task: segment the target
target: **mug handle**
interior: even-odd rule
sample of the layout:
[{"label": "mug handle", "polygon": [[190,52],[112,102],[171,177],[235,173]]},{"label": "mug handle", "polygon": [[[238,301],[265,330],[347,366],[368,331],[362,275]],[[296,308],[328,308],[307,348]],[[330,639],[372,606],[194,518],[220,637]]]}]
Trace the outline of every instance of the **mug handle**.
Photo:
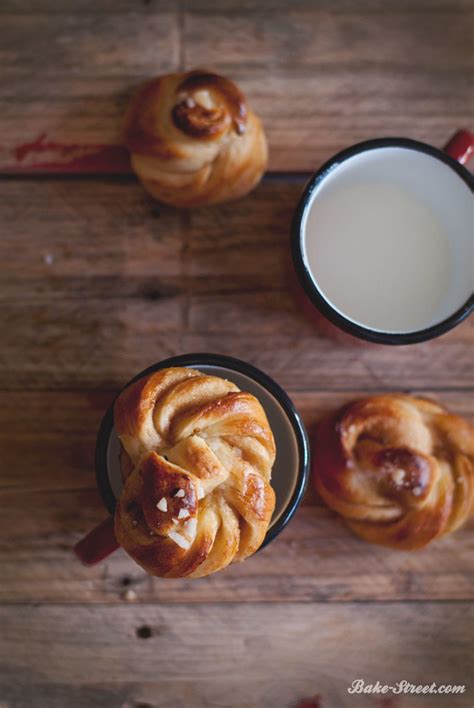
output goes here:
[{"label": "mug handle", "polygon": [[114,531],[114,518],[110,516],[91,531],[80,541],[74,547],[74,552],[81,562],[86,565],[93,565],[99,562],[111,554],[120,547],[116,539]]},{"label": "mug handle", "polygon": [[445,152],[461,164],[464,165],[468,162],[473,155],[474,151],[474,134],[466,130],[459,130],[450,139],[443,149]]}]

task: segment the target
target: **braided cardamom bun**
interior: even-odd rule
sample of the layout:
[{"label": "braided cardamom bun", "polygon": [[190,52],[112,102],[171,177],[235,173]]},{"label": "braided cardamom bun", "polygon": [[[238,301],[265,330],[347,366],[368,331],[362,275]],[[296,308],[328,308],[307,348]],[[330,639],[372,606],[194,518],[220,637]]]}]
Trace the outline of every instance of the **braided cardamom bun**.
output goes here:
[{"label": "braided cardamom bun", "polygon": [[263,409],[255,397],[241,391],[229,381],[188,368],[177,367],[160,370],[127,387],[118,397],[114,409],[115,427],[122,446],[121,464],[124,487],[116,506],[115,531],[119,544],[150,574],[165,577],[201,577],[220,570],[233,561],[242,560],[256,551],[263,541],[275,506],[275,495],[270,483],[271,471],[275,456],[274,439]]},{"label": "braided cardamom bun", "polygon": [[399,549],[411,550],[423,547],[434,539],[457,529],[474,512],[474,426],[431,401],[402,394],[390,394],[367,398],[348,404],[337,413],[321,422],[317,429],[314,453],[314,471],[317,490],[328,506],[338,512],[355,532],[367,541]]},{"label": "braided cardamom bun", "polygon": [[158,200],[180,207],[190,207],[236,199],[246,194],[257,184],[266,168],[268,156],[266,138],[260,121],[248,107],[244,96],[235,84],[222,76],[201,70],[171,74],[156,78],[143,86],[134,97],[125,118],[124,141],[131,154],[132,167],[148,192]]}]

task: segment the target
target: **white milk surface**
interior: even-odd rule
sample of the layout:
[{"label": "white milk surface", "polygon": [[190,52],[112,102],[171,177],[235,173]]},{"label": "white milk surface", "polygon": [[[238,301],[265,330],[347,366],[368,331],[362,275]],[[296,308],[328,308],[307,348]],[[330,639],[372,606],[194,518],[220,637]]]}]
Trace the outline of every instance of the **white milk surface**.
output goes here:
[{"label": "white milk surface", "polygon": [[442,321],[464,303],[472,290],[473,270],[472,253],[473,203],[470,190],[449,167],[432,157],[412,150],[397,148],[381,148],[354,157],[334,168],[313,194],[303,219],[303,257],[318,288],[335,309],[353,321],[375,330],[396,333],[417,331]]}]

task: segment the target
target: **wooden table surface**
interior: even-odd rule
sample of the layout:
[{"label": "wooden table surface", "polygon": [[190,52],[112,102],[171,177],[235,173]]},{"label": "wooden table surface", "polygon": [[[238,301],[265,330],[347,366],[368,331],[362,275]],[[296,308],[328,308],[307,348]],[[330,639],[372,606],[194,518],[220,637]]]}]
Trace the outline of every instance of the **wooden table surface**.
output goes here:
[{"label": "wooden table surface", "polygon": [[[0,7],[0,189],[0,332],[0,507],[0,708],[198,708],[202,706],[292,708],[307,696],[320,708],[383,707],[466,708],[473,705],[473,524],[417,553],[392,552],[357,540],[310,492],[289,526],[271,545],[244,563],[205,579],[164,581],[146,576],[121,550],[97,567],[83,568],[70,552],[73,544],[105,515],[94,482],[94,443],[99,420],[118,388],[137,371],[164,357],[194,351],[210,351],[242,357],[270,374],[289,392],[310,430],[320,416],[359,394],[396,389],[414,391],[436,398],[458,413],[474,419],[473,324],[470,320],[436,341],[409,347],[347,346],[322,337],[304,317],[290,291],[287,269],[289,221],[306,175],[335,151],[364,138],[398,134],[442,145],[457,127],[472,127],[473,6],[471,0],[297,0],[290,2],[183,0],[179,3],[130,0],[3,0]],[[264,121],[270,140],[272,172],[252,195],[238,203],[183,213],[151,202],[122,162],[105,159],[119,142],[120,120],[133,87],[157,73],[205,65],[237,79]],[[404,679],[416,684],[468,684],[464,696],[354,697],[346,689],[357,678],[391,684]]]}]

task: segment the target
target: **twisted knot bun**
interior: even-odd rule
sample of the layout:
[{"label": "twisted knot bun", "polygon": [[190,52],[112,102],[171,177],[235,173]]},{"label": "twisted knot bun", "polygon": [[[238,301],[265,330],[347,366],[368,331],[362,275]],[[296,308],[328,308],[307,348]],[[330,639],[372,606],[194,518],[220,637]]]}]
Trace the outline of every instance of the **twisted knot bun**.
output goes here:
[{"label": "twisted knot bun", "polygon": [[360,536],[370,542],[407,550],[421,548],[434,539],[455,530],[474,512],[474,426],[461,418],[451,414],[435,402],[400,394],[371,397],[351,403],[318,426],[314,455],[314,472],[317,491],[329,506],[343,516],[348,525]]},{"label": "twisted knot bun", "polygon": [[125,487],[116,506],[115,531],[119,544],[150,574],[165,577],[204,576],[222,569],[233,561],[244,559],[256,551],[264,539],[275,506],[275,494],[270,484],[271,470],[275,457],[275,444],[265,413],[255,397],[240,391],[232,382],[187,368],[167,368],[141,379],[124,390],[114,405],[115,428],[122,444],[121,466]]},{"label": "twisted knot bun", "polygon": [[124,141],[131,154],[132,167],[148,192],[158,200],[180,207],[189,207],[220,202],[238,198],[246,194],[257,184],[266,168],[268,155],[265,135],[259,119],[248,109],[244,96],[232,81],[213,73],[198,70],[185,73],[170,74],[154,79],[142,87],[133,99],[125,118]]}]

